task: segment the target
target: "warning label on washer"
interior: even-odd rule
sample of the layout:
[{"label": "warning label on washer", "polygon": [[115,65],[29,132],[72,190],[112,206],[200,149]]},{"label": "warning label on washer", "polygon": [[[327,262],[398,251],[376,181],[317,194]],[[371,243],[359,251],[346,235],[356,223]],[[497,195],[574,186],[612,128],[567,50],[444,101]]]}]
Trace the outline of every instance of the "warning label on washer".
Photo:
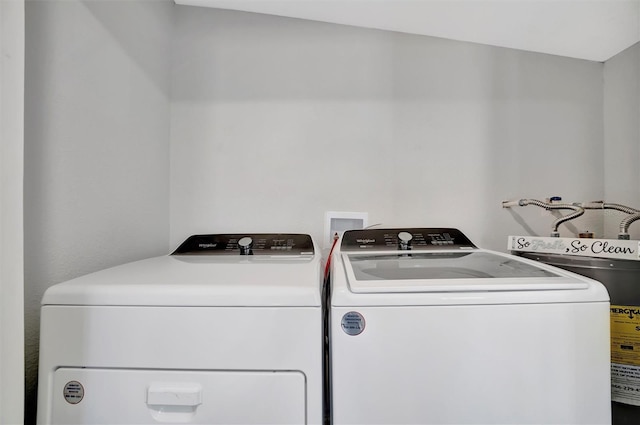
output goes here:
[{"label": "warning label on washer", "polygon": [[612,389],[612,400],[633,405],[640,406],[640,306],[628,306],[612,305],[610,311],[611,335],[611,367]]}]

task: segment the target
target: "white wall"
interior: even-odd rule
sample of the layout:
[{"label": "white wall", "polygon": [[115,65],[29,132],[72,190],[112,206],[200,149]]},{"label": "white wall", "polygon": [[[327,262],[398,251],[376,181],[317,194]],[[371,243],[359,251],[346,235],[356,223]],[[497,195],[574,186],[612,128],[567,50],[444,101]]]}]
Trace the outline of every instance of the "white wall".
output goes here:
[{"label": "white wall", "polygon": [[[570,202],[603,198],[602,138],[603,128],[602,64],[447,40],[254,14],[178,6],[172,65],[171,167],[171,242],[174,246],[193,233],[252,230],[308,232],[321,241],[325,211],[368,211],[371,222],[390,226],[458,226],[482,246],[505,250],[507,234],[548,233],[554,217],[538,209],[501,210],[501,199],[560,195]],[[602,233],[601,217],[591,214],[574,225]]]},{"label": "white wall", "polygon": [[121,263],[168,252],[169,204],[169,96],[170,38],[173,3],[169,1],[29,1],[26,6],[27,48],[26,63],[25,202],[25,288],[27,391],[27,423],[34,419],[40,299],[45,289],[53,284],[90,272]]},{"label": "white wall", "polygon": [[[640,209],[640,46],[639,42],[609,60],[605,63],[604,72],[604,109],[605,125],[604,152],[605,174],[604,178],[605,188],[605,197],[608,202],[617,202]],[[622,213],[612,212],[605,216],[605,226],[608,233],[615,237],[619,231],[620,221],[626,216]],[[636,222],[628,229],[632,239],[640,239],[640,222]]]},{"label": "white wall", "polygon": [[23,422],[24,380],[24,358],[23,339],[24,335],[23,280],[23,203],[24,93],[25,9],[23,0],[5,0],[0,2],[0,94],[0,424],[18,424]]}]

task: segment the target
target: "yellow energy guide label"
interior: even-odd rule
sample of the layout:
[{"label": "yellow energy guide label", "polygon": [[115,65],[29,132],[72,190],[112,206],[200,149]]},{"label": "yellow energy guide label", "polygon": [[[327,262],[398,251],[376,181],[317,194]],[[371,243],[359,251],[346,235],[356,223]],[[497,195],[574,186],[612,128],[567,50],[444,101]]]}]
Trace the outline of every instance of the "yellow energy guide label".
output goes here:
[{"label": "yellow energy guide label", "polygon": [[631,306],[611,305],[610,312],[611,336],[611,368],[612,390],[612,400],[623,403],[640,406],[640,306]]}]

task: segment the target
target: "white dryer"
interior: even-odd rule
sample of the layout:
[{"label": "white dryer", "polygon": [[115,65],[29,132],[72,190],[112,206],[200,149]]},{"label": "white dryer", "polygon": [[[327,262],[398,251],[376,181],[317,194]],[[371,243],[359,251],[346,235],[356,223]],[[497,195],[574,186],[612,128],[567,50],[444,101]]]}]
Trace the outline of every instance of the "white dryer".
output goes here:
[{"label": "white dryer", "polygon": [[456,229],[412,229],[347,230],[332,258],[330,309],[331,409],[333,425],[377,424],[610,424],[609,296],[601,283],[562,270],[513,256],[476,248],[466,236]]},{"label": "white dryer", "polygon": [[144,260],[112,268],[53,286],[46,291],[42,303],[38,411],[38,424],[139,424],[162,423],[227,424],[322,424],[323,350],[320,256],[309,235],[299,234],[226,234],[192,236],[171,255]]}]

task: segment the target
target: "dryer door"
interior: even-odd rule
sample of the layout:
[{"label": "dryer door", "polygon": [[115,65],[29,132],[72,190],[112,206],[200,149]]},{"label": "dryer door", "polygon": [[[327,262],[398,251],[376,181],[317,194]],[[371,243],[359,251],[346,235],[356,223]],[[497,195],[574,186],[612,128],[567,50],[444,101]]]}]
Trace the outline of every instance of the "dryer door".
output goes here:
[{"label": "dryer door", "polygon": [[305,377],[301,372],[291,371],[184,371],[62,368],[56,371],[54,376],[52,424],[151,424],[164,423],[225,424],[306,424],[305,399]]}]

